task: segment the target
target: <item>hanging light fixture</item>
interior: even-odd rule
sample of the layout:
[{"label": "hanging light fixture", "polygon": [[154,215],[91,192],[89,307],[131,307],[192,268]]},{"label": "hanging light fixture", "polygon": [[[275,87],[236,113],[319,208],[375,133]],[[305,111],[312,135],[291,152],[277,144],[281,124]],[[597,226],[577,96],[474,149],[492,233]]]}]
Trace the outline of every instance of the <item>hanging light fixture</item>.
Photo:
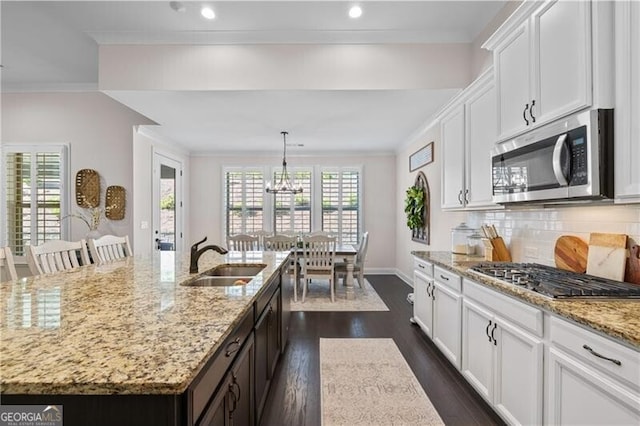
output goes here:
[{"label": "hanging light fixture", "polygon": [[284,147],[282,165],[283,169],[278,182],[275,186],[271,186],[271,182],[267,182],[266,187],[266,192],[273,194],[285,193],[290,194],[297,194],[303,192],[302,186],[297,187],[290,181],[289,175],[287,171],[286,152],[286,137],[288,134],[287,130],[280,133],[283,135],[283,145]]}]

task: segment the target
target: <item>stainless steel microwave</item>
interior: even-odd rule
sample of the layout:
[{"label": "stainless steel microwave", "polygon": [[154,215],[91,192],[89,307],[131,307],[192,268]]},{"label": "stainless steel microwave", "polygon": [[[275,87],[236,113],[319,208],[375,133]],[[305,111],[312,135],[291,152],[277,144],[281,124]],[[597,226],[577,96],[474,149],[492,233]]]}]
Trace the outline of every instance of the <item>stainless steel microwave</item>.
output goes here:
[{"label": "stainless steel microwave", "polygon": [[492,165],[493,201],[502,204],[528,202],[555,202],[613,198],[613,109],[594,109],[581,112],[541,127],[516,138],[500,144],[491,152]]}]

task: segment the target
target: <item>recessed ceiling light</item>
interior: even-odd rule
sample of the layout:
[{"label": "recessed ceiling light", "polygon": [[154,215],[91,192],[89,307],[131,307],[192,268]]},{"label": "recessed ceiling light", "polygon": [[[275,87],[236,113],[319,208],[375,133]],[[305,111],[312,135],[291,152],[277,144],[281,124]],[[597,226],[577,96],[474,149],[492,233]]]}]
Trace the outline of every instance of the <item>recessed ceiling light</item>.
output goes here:
[{"label": "recessed ceiling light", "polygon": [[349,12],[349,16],[352,18],[359,18],[362,14],[362,9],[358,6],[354,6],[350,8]]},{"label": "recessed ceiling light", "polygon": [[215,13],[212,8],[208,7],[203,7],[201,10],[201,15],[205,18],[210,20],[215,18]]}]

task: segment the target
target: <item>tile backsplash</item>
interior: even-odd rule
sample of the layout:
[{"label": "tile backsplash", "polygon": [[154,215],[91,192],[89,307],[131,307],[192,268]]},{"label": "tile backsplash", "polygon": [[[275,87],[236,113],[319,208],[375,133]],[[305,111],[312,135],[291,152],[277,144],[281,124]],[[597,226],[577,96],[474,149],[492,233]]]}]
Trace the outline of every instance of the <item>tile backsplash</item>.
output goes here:
[{"label": "tile backsplash", "polygon": [[613,205],[611,206],[590,206],[507,210],[497,211],[485,211],[470,212],[467,221],[470,226],[478,227],[482,224],[494,224],[510,249],[513,260],[519,262],[534,262],[549,265],[554,265],[554,257],[553,253],[556,239],[562,235],[575,235],[588,242],[590,232],[616,233],[625,234],[640,244],[640,205]]}]

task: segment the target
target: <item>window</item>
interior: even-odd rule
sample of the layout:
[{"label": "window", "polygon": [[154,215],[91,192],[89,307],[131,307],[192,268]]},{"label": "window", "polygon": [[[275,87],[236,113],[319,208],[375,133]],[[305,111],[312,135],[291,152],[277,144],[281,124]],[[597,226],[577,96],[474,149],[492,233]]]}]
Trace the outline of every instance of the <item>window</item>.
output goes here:
[{"label": "window", "polygon": [[352,169],[340,169],[338,170],[322,170],[321,175],[322,207],[322,230],[338,235],[340,244],[357,244],[359,240],[360,218],[360,171]]},{"label": "window", "polygon": [[66,159],[66,147],[58,145],[27,146],[21,145],[7,145],[3,146],[5,172],[3,206],[6,220],[4,224],[4,239],[16,256],[24,256],[27,244],[39,245],[48,240],[62,239],[65,229],[60,219],[66,213],[64,201],[64,190]]},{"label": "window", "polygon": [[243,170],[229,170],[225,171],[225,176],[226,236],[242,233],[251,233],[262,230],[264,225],[264,187],[263,170],[250,169]]},{"label": "window", "polygon": [[361,197],[361,168],[324,168],[320,167],[289,170],[290,178],[295,184],[303,187],[303,192],[299,194],[270,194],[265,191],[265,176],[271,176],[274,183],[279,181],[281,172],[280,168],[254,168],[227,168],[223,171],[225,190],[225,231],[227,236],[240,233],[252,233],[263,230],[273,230],[275,213],[275,224],[277,232],[307,233],[319,229],[335,234],[341,244],[358,244],[362,223],[360,207]]},{"label": "window", "polygon": [[[276,227],[278,232],[282,232],[307,233],[311,231],[311,197],[312,175],[311,171],[301,171],[288,172],[293,183],[303,188],[303,192],[298,194],[275,194]],[[281,171],[274,172],[274,182],[278,182],[281,177]]]}]

